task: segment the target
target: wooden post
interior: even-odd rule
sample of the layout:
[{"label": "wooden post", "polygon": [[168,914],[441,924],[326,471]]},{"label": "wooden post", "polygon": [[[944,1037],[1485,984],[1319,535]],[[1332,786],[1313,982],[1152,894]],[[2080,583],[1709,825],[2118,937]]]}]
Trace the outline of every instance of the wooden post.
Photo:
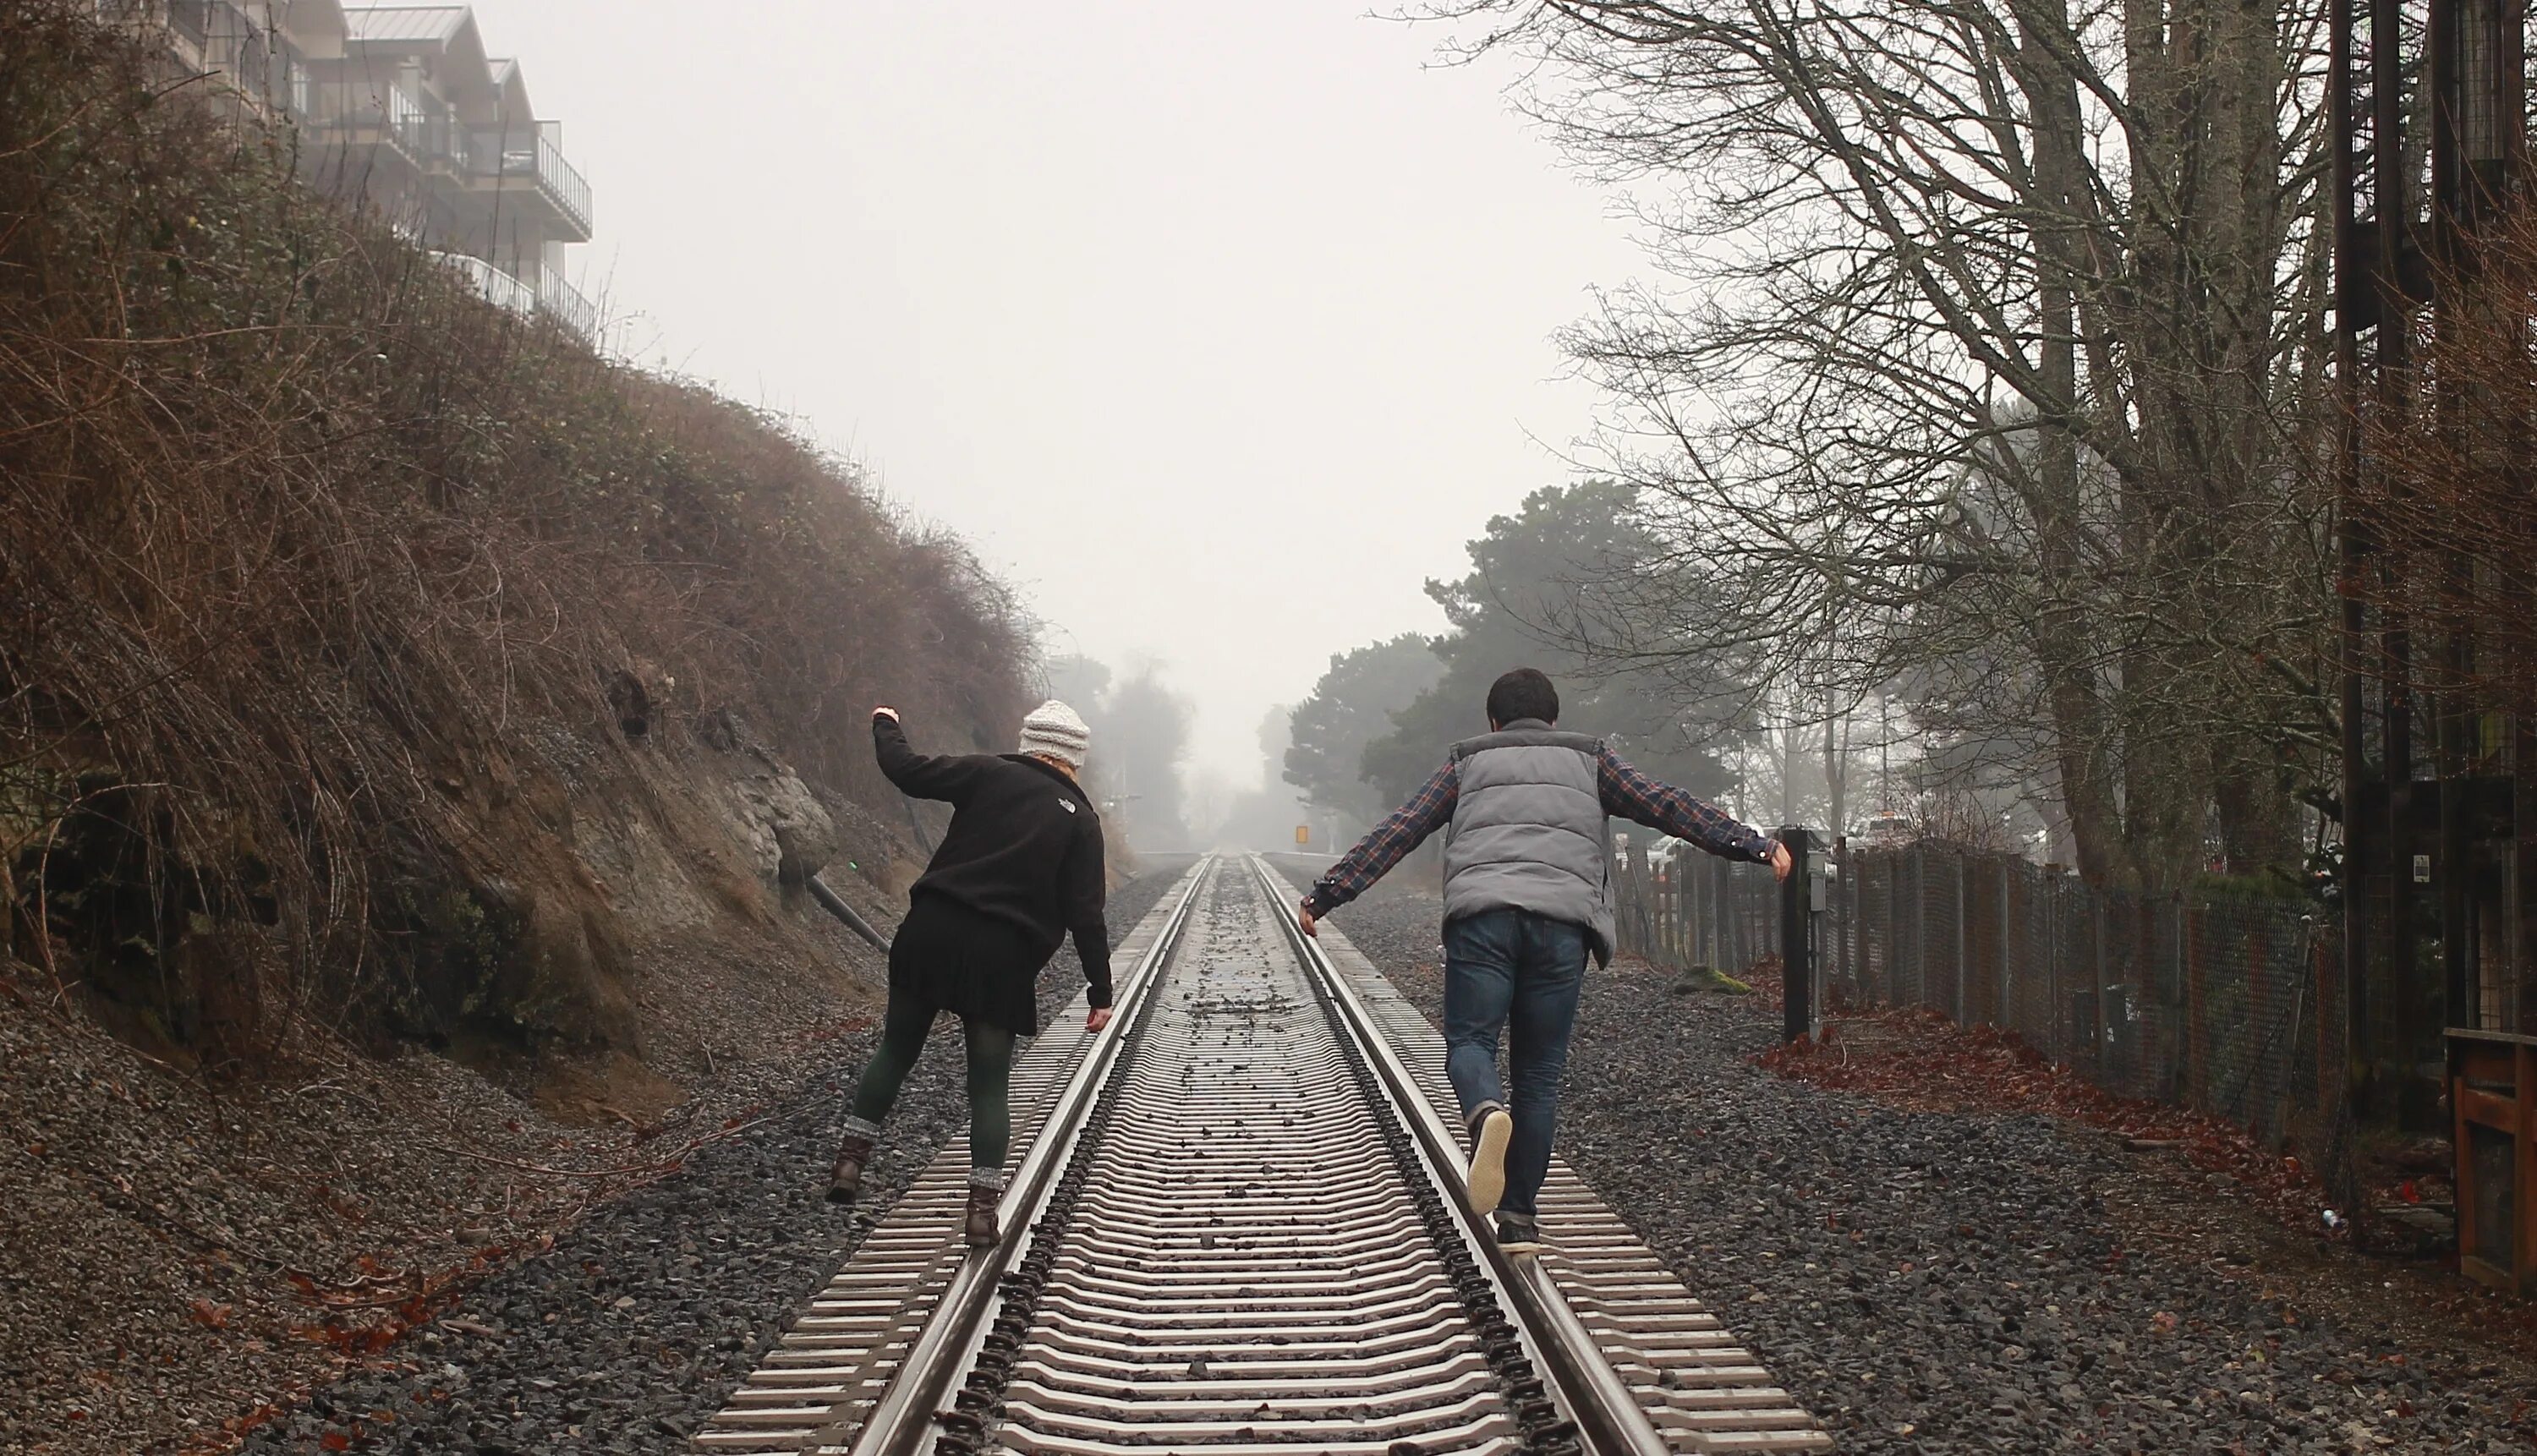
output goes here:
[{"label": "wooden post", "polygon": [[2022,1031],[2013,1000],[2013,978],[2011,966],[2011,909],[2012,867],[2009,858],[2003,857],[1999,865],[1999,885],[1997,957],[1998,1013],[2001,1026]]},{"label": "wooden post", "polygon": [[1928,928],[1926,924],[1926,851],[1916,843],[1912,852],[1913,878],[1915,885],[1913,904],[1915,928],[1914,951],[1913,1004],[1935,1009],[1928,988]]},{"label": "wooden post", "polygon": [[[2448,1089],[2452,1107],[2460,1272],[2475,1281],[2522,1295],[2537,1295],[2537,1036],[2453,1028],[2446,1034]],[[2475,1152],[2478,1131],[2506,1138],[2510,1151],[2508,1197],[2492,1200],[2509,1209],[2509,1229],[2486,1229],[2476,1217],[2487,1196]]]},{"label": "wooden post", "polygon": [[2106,934],[2107,912],[2104,902],[2094,891],[2089,891],[2093,946],[2093,983],[2091,1000],[2094,1007],[2096,1050],[2100,1086],[2111,1082],[2113,1030],[2105,1003],[2107,982]]},{"label": "wooden post", "polygon": [[2179,952],[2182,967],[2187,1022],[2185,1044],[2186,1067],[2183,1092],[2188,1106],[2210,1111],[2209,1040],[2205,1024],[2205,1007],[2197,917],[2188,902],[2179,899]]},{"label": "wooden post", "polygon": [[1813,959],[1809,939],[1811,901],[1808,832],[1801,826],[1789,826],[1780,829],[1777,839],[1787,848],[1792,862],[1788,877],[1778,887],[1780,938],[1784,987],[1784,1040],[1790,1043],[1815,1036],[1818,1030],[1814,1013]]},{"label": "wooden post", "polygon": [[1956,859],[1956,1025],[1964,1025],[1964,932],[1966,928],[1966,909],[1964,905],[1964,855],[1947,855],[1952,859]]}]

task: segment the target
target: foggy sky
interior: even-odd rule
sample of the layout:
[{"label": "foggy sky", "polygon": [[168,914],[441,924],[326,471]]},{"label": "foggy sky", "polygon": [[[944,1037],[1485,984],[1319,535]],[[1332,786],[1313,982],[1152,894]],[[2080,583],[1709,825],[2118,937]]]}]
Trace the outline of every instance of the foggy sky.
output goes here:
[{"label": "foggy sky", "polygon": [[1509,110],[1502,72],[1434,67],[1441,32],[1367,17],[1359,0],[1112,0],[956,5],[911,0],[477,0],[488,49],[519,57],[540,115],[562,120],[564,151],[594,186],[597,239],[573,252],[587,288],[625,323],[619,347],[801,417],[818,439],[866,463],[897,502],[961,533],[1031,599],[1055,651],[1083,650],[1125,670],[1150,658],[1199,705],[1195,767],[1249,785],[1261,773],[1256,731],[1264,707],[1307,693],[1331,654],[1394,632],[1443,626],[1420,582],[1463,570],[1462,542],[1532,487],[1570,477],[1556,454],[1590,427],[1594,402],[1549,338],[1635,264],[1626,226]]}]

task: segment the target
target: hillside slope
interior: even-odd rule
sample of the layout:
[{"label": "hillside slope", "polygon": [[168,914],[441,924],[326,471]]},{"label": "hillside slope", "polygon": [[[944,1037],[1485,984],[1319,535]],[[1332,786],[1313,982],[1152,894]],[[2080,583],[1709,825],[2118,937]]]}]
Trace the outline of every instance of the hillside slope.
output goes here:
[{"label": "hillside slope", "polygon": [[0,0],[0,819],[6,948],[52,988],[161,1054],[213,1067],[260,1058],[303,1034],[642,1051],[645,1020],[623,982],[647,948],[681,936],[788,936],[781,892],[839,853],[881,881],[907,823],[871,767],[862,715],[882,696],[952,744],[1008,742],[1023,703],[1028,638],[1008,600],[956,541],[904,523],[847,468],[740,406],[608,361],[557,329],[499,311],[388,228],[293,183],[292,134],[228,117],[155,75],[144,51],[55,0]]},{"label": "hillside slope", "polygon": [[958,540],[907,521],[845,465],[754,411],[607,359],[552,325],[499,311],[385,224],[298,184],[293,135],[229,115],[69,0],[0,0],[0,1449],[132,1451],[176,1443],[153,1374],[216,1349],[244,1367],[302,1371],[422,1315],[449,1278],[533,1243],[589,1201],[656,1173],[780,1078],[785,1060],[857,1026],[878,989],[878,959],[808,906],[801,885],[814,870],[886,927],[929,833],[871,768],[866,709],[890,700],[931,748],[1002,748],[1027,706],[1033,643],[1018,610]]}]

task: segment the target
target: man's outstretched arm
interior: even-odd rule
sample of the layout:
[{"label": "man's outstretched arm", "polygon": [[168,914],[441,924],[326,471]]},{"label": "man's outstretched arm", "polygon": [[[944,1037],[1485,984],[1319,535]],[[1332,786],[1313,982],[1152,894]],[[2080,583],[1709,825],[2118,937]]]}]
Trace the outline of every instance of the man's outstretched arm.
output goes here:
[{"label": "man's outstretched arm", "polygon": [[1318,881],[1301,905],[1303,928],[1311,934],[1318,918],[1358,897],[1427,838],[1450,822],[1459,796],[1458,766],[1449,762],[1406,801],[1375,827]]},{"label": "man's outstretched arm", "polygon": [[1650,777],[1605,748],[1598,763],[1598,791],[1605,812],[1656,829],[1721,857],[1772,865],[1779,878],[1786,879],[1790,867],[1786,848],[1761,831],[1739,821],[1682,790]]}]

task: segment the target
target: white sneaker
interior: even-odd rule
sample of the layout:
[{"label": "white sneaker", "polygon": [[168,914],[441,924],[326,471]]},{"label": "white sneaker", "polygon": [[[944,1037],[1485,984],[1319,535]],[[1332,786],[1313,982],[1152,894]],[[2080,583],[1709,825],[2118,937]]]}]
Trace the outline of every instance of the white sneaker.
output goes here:
[{"label": "white sneaker", "polygon": [[1467,1195],[1472,1212],[1484,1216],[1496,1210],[1506,1188],[1505,1157],[1512,1130],[1512,1119],[1505,1108],[1489,1105],[1481,1109],[1472,1124],[1472,1149],[1466,1179]]}]

